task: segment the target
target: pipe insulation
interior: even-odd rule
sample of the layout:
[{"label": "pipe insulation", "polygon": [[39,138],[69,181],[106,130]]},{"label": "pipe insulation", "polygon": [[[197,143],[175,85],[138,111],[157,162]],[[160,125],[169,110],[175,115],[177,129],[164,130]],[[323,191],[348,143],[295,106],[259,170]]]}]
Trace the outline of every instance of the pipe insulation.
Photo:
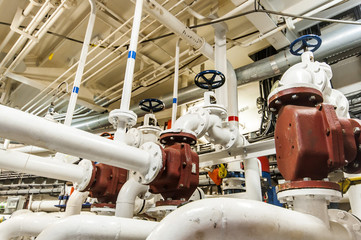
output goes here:
[{"label": "pipe insulation", "polygon": [[[253,81],[260,81],[267,78],[282,74],[291,66],[301,61],[301,57],[293,56],[288,49],[267,58],[261,60],[236,69],[237,85],[240,86]],[[317,50],[314,54],[316,60],[322,61],[325,57],[337,54],[344,51],[361,46],[361,27],[354,25],[340,25],[342,24],[328,28],[321,37],[323,42],[320,49]],[[178,105],[184,104],[199,99],[203,96],[204,90],[199,88],[195,85],[184,88],[178,90]],[[73,124],[74,127],[85,130],[91,130],[109,125],[108,118],[108,114],[103,114],[87,120],[78,122]],[[164,102],[166,108],[171,108],[173,103],[173,97],[172,93],[157,97]],[[143,116],[145,113],[139,109],[138,105],[134,105],[129,109],[139,116]]]},{"label": "pipe insulation", "polygon": [[[76,215],[74,216],[68,217],[58,221],[47,228],[37,237],[37,240],[66,240],[70,239],[85,240],[96,240],[100,239],[105,240],[118,240],[122,239],[133,240],[144,240],[159,223],[157,222],[122,218],[111,216],[87,215]],[[164,239],[163,237],[158,239]]]},{"label": "pipe insulation", "polygon": [[269,204],[250,200],[225,198],[219,199],[206,199],[192,202],[184,206],[177,209],[164,218],[157,227],[146,240],[170,239],[174,240],[193,239],[199,239],[216,240],[220,239],[265,240],[271,239],[284,240],[336,240],[340,239],[347,240],[354,239],[348,231],[340,224],[334,222],[330,222],[330,227],[321,220],[314,216],[294,211]]},{"label": "pipe insulation", "polygon": [[75,128],[52,122],[42,118],[14,109],[0,105],[0,136],[6,138],[20,142],[46,148],[51,150],[94,161],[129,170],[137,171],[144,175],[149,171],[151,161],[150,154],[146,151],[104,138]]}]

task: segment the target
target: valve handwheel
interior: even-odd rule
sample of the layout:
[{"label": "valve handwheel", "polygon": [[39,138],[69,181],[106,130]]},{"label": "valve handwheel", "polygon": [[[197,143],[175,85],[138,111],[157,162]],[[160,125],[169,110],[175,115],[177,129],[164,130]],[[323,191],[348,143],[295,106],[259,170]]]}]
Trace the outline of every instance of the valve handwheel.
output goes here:
[{"label": "valve handwheel", "polygon": [[[305,35],[300,37],[291,43],[290,48],[290,52],[294,55],[298,56],[302,55],[303,52],[308,51],[315,52],[321,45],[322,41],[320,37],[316,35],[312,34],[308,35]],[[311,43],[310,41],[314,42],[315,41],[317,42],[315,43]],[[302,43],[301,44],[301,45],[298,44]]]},{"label": "valve handwheel", "polygon": [[211,91],[213,89],[215,89],[221,87],[225,82],[225,78],[224,74],[219,71],[215,70],[206,70],[201,72],[196,75],[194,81],[197,86],[203,89],[207,89]]},{"label": "valve handwheel", "polygon": [[164,104],[161,100],[152,98],[148,98],[150,99],[145,99],[141,100],[139,104],[139,108],[143,110],[144,111],[152,113],[158,112],[164,109],[165,105]]}]

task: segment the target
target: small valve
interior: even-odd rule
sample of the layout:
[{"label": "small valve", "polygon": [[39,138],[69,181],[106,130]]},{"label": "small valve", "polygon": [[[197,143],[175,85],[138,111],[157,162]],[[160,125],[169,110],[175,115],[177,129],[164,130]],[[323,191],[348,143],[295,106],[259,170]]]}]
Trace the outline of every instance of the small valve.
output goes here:
[{"label": "small valve", "polygon": [[219,71],[215,70],[206,70],[197,74],[194,79],[195,84],[199,87],[203,89],[207,89],[210,91],[212,91],[212,89],[216,89],[222,86],[225,82],[225,78],[224,74]]}]

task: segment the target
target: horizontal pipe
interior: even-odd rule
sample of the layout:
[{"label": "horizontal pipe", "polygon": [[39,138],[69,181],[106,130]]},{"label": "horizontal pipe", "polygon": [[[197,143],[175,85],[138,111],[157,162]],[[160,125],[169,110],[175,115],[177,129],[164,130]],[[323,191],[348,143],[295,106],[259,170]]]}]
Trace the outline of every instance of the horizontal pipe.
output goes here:
[{"label": "horizontal pipe", "polygon": [[36,212],[56,212],[60,211],[60,208],[54,206],[59,204],[59,200],[41,200],[39,201],[33,201],[29,203],[29,210]]},{"label": "horizontal pipe", "polygon": [[0,105],[0,136],[23,143],[42,147],[51,150],[94,161],[129,170],[138,171],[142,174],[148,173],[150,162],[150,155],[146,151],[117,142],[83,131],[62,124],[58,124],[36,116],[31,115],[15,109]]},{"label": "horizontal pipe", "polygon": [[68,181],[80,183],[85,175],[83,167],[77,165],[61,162],[53,159],[49,159],[19,152],[14,151],[10,151],[0,150],[0,168],[3,169],[31,174],[39,176]]},{"label": "horizontal pipe", "polygon": [[144,240],[158,224],[157,222],[148,221],[131,219],[114,217],[115,216],[105,216],[83,215],[77,215],[65,218],[46,228],[37,238],[37,240],[62,240],[73,239],[84,240],[93,239],[112,240],[116,239],[139,240]]},{"label": "horizontal pipe", "polygon": [[270,204],[248,200],[240,199],[231,199],[227,198],[219,199],[218,198],[195,201],[177,209],[164,218],[147,239],[147,240],[170,239],[174,240],[193,239],[205,239],[212,240],[220,239],[265,240],[271,239],[284,240],[348,240],[352,239],[347,230],[340,224],[331,221],[331,229],[322,221],[316,217],[282,208]]}]

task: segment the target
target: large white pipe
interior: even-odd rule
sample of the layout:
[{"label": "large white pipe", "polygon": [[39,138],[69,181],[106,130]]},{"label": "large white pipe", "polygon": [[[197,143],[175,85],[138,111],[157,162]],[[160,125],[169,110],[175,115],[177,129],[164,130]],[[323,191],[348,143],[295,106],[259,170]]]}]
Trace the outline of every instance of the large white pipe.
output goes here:
[{"label": "large white pipe", "polygon": [[75,183],[81,183],[86,174],[84,168],[78,165],[70,164],[54,160],[14,151],[6,150],[0,150],[0,168],[14,171],[32,174],[45,177],[67,181],[71,181]]},{"label": "large white pipe", "polygon": [[122,187],[122,188],[119,193],[118,196],[116,203],[116,207],[115,216],[117,217],[132,218],[133,216],[134,208],[136,197],[140,195],[140,194],[144,194],[148,189],[148,186],[139,183],[132,178],[130,178]]},{"label": "large white pipe", "polygon": [[18,237],[26,236],[31,237],[35,237],[46,228],[55,222],[59,220],[59,217],[53,215],[41,213],[29,213],[13,217],[0,224],[0,240],[9,240]]},{"label": "large white pipe", "polygon": [[73,85],[73,87],[68,106],[66,116],[64,123],[65,125],[70,126],[71,124],[78,96],[79,90],[79,89],[85,66],[88,53],[88,50],[91,39],[95,21],[96,17],[96,10],[95,1],[93,0],[89,0],[90,5],[91,9],[90,10],[90,14],[86,31],[80,57]]},{"label": "large white pipe", "polygon": [[310,215],[297,212],[265,203],[248,200],[221,198],[223,199],[208,199],[192,202],[182,207],[177,209],[164,218],[157,227],[146,240],[170,239],[174,240],[195,239],[202,239],[213,240],[224,239],[261,240],[275,239],[280,240],[348,240],[353,239],[345,228],[340,224],[331,222],[331,229],[321,220],[316,217]]},{"label": "large white pipe", "polygon": [[144,240],[158,224],[157,222],[122,218],[110,216],[75,215],[61,220],[45,229],[37,238],[37,240],[66,240],[70,239],[85,240],[95,239],[110,240],[120,239],[135,240]]},{"label": "large white pipe", "polygon": [[136,0],[135,11],[133,19],[132,31],[128,53],[128,57],[125,74],[123,88],[121,103],[120,109],[125,111],[129,110],[131,95],[133,80],[134,68],[137,48],[139,33],[140,26],[142,14],[143,4],[143,0]]},{"label": "large white pipe", "polygon": [[71,194],[71,195],[66,205],[65,216],[66,217],[74,215],[80,214],[80,213],[82,209],[82,205],[89,194],[89,192],[80,192],[76,190]]},{"label": "large white pipe", "polygon": [[31,115],[15,109],[0,105],[0,136],[21,142],[26,144],[30,144],[51,150],[79,157],[130,170],[138,171],[142,174],[148,173],[150,162],[150,154],[146,151],[117,142],[80,130],[60,124],[55,123],[39,117]]}]

